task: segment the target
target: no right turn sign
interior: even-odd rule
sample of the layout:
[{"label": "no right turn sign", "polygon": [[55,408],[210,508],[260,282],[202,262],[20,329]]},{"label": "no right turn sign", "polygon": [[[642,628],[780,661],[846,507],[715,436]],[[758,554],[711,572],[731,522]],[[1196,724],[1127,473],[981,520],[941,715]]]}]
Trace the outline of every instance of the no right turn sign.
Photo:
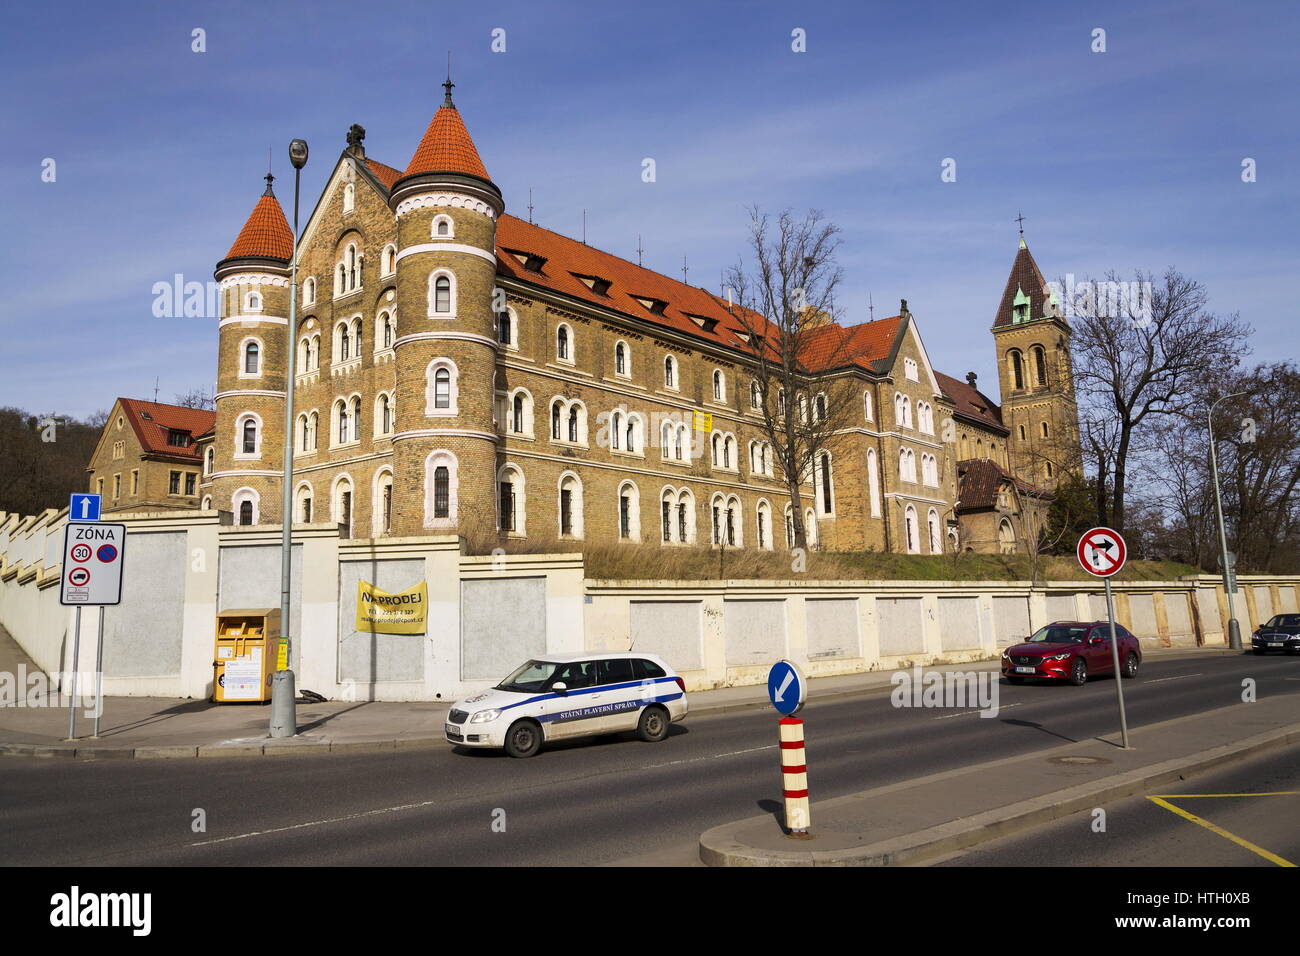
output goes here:
[{"label": "no right turn sign", "polygon": [[1126,562],[1126,544],[1122,536],[1113,530],[1105,527],[1097,527],[1089,530],[1081,536],[1077,549],[1077,557],[1084,570],[1098,577],[1108,577],[1118,572]]}]

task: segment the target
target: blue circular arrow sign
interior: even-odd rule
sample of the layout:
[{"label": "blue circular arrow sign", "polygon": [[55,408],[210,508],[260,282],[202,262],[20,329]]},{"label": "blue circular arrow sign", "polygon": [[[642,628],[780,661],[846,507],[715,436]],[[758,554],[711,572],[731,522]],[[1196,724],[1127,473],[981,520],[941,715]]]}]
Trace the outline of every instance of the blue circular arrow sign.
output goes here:
[{"label": "blue circular arrow sign", "polygon": [[800,711],[806,702],[807,690],[807,682],[798,667],[790,661],[782,660],[774,664],[770,670],[767,684],[770,701],[776,710],[784,716],[790,716]]}]

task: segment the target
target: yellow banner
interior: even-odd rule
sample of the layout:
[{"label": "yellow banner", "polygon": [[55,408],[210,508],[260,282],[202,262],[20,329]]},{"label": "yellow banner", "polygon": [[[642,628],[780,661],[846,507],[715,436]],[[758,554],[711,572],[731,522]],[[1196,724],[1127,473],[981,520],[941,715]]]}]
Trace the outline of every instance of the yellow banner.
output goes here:
[{"label": "yellow banner", "polygon": [[427,581],[401,592],[390,593],[376,587],[369,582],[359,581],[356,610],[356,630],[377,633],[402,634],[424,634],[426,629]]},{"label": "yellow banner", "polygon": [[712,413],[706,413],[695,410],[693,413],[693,427],[695,431],[709,432],[712,431],[713,417]]}]

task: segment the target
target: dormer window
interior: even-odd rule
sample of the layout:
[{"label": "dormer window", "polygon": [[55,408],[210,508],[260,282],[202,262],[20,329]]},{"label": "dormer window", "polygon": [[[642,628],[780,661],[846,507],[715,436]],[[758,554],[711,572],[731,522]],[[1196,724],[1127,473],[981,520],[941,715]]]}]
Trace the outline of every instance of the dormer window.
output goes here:
[{"label": "dormer window", "polygon": [[611,285],[611,281],[600,277],[572,273],[575,277],[595,293],[602,296],[606,296]]},{"label": "dormer window", "polygon": [[698,326],[704,331],[708,333],[712,333],[718,324],[718,320],[704,316],[687,313],[687,316]]},{"label": "dormer window", "polygon": [[505,250],[515,259],[529,272],[541,273],[547,259],[532,253],[515,250]]},{"label": "dormer window", "polygon": [[635,296],[633,297],[644,307],[653,314],[658,315],[663,315],[667,306],[666,301],[645,297]]}]

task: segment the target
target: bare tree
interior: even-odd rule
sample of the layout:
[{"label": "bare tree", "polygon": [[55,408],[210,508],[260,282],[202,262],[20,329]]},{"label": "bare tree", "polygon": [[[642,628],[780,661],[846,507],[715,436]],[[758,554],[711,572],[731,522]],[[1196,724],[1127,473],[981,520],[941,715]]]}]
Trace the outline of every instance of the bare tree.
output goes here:
[{"label": "bare tree", "polygon": [[[1104,282],[1087,281],[1073,288],[1090,290],[1066,303],[1073,320],[1077,386],[1089,404],[1082,417],[1096,430],[1086,440],[1098,462],[1098,496],[1110,490],[1109,524],[1123,531],[1129,463],[1148,421],[1179,413],[1192,395],[1197,381],[1207,368],[1234,367],[1246,351],[1247,327],[1234,315],[1222,318],[1206,310],[1206,292],[1201,284],[1170,268],[1158,284],[1150,274],[1137,273],[1135,283],[1124,283],[1111,271]],[[1099,507],[1099,519],[1107,516]]]},{"label": "bare tree", "polygon": [[761,430],[770,445],[790,497],[795,548],[807,549],[807,532],[803,516],[802,485],[817,472],[817,455],[833,448],[861,399],[854,384],[850,333],[837,323],[840,313],[834,297],[843,272],[836,262],[839,229],[814,209],[799,220],[787,209],[774,220],[756,208],[751,209],[750,244],[753,262],[742,260],[728,272],[727,280],[737,299],[731,310],[743,330],[753,375],[751,405],[757,404]]},{"label": "bare tree", "polygon": [[182,407],[209,410],[215,410],[214,395],[201,386],[175,396],[174,404]]}]

